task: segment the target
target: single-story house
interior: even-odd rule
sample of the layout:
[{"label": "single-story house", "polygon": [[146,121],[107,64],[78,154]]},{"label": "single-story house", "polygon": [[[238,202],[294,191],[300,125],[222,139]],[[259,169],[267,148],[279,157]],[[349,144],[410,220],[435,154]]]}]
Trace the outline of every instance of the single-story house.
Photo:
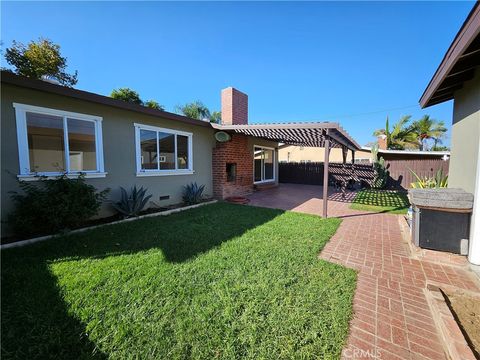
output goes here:
[{"label": "single-story house", "polygon": [[[304,146],[335,147],[354,153],[360,147],[338,124],[330,123],[248,125],[248,95],[230,87],[221,92],[222,124],[216,124],[126,102],[108,97],[2,71],[1,76],[1,212],[3,221],[12,208],[11,191],[18,191],[18,181],[36,181],[39,175],[56,176],[64,173],[73,178],[84,172],[87,182],[99,189],[112,188],[110,197],[114,200],[119,199],[119,186],[129,188],[134,185],[146,187],[155,203],[162,206],[181,202],[182,187],[192,182],[205,185],[205,193],[219,199],[251,193],[255,187],[278,184],[278,143],[287,143]],[[106,203],[99,216],[110,215],[112,208]],[[222,132],[223,137],[216,137],[217,132]],[[5,235],[5,225],[1,232]]]},{"label": "single-story house", "polygon": [[480,266],[480,110],[480,3],[476,2],[464,23],[454,39],[420,99],[420,104],[423,108],[454,99],[453,121],[451,135],[451,152],[449,176],[449,188],[460,188],[474,194],[474,207],[471,225],[469,248],[469,261]]}]

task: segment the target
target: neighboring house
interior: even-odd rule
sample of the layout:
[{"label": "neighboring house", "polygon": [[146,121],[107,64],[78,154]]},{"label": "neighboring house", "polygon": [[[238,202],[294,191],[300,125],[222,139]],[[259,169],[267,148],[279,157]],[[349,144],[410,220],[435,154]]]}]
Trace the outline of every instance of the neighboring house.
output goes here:
[{"label": "neighboring house", "polygon": [[[279,146],[279,162],[296,162],[300,163],[315,162],[323,162],[325,155],[325,148],[306,147],[287,145]],[[371,156],[370,151],[359,150],[355,152],[355,163],[367,163],[371,162]],[[333,148],[330,152],[330,162],[335,163],[340,163],[343,161],[342,150],[338,148]],[[347,156],[347,161],[351,163],[351,152]]]},{"label": "neighboring house", "polygon": [[[329,123],[248,125],[248,96],[232,87],[222,90],[222,124],[215,124],[133,104],[96,94],[24,77],[8,72],[1,72],[1,212],[3,221],[14,206],[9,192],[18,190],[18,181],[36,181],[39,175],[56,176],[66,172],[72,178],[84,172],[87,182],[99,189],[112,188],[110,199],[119,199],[119,187],[145,186],[153,196],[152,201],[161,206],[182,202],[182,187],[192,182],[205,185],[205,193],[220,199],[251,193],[255,187],[276,185],[278,181],[278,146],[279,142],[303,145],[344,147],[345,152],[358,150],[359,146],[337,124]],[[225,132],[229,140],[224,142],[216,141],[216,132]],[[106,203],[99,216],[110,215],[113,209]],[[5,235],[5,225],[1,232]]]},{"label": "neighboring house", "polygon": [[[279,162],[296,162],[300,163],[311,162],[323,162],[324,156],[324,148],[305,147],[293,146],[289,145],[279,146]],[[379,148],[379,155],[383,157],[386,160],[428,160],[437,159],[448,160],[450,153],[449,151],[424,151],[402,150],[389,150]],[[371,163],[372,161],[371,147],[362,147],[361,150],[355,152],[355,163]],[[342,153],[341,149],[332,149],[330,153],[330,161],[340,163],[342,162]],[[351,161],[351,154],[348,154],[347,161]]]},{"label": "neighboring house", "polygon": [[[425,151],[403,150],[390,150],[386,149],[386,142],[379,136],[378,143],[379,147],[378,152],[378,156],[384,158],[387,167],[390,175],[388,186],[401,189],[411,188],[411,184],[417,180],[413,172],[420,177],[433,177],[438,170],[442,169],[443,173],[447,174],[449,170],[449,163],[450,151]],[[295,171],[294,165],[300,163],[323,163],[324,159],[325,149],[323,148],[292,146],[291,145],[281,145],[279,148],[279,178],[281,182],[294,182],[298,183],[304,180],[306,184],[317,183],[318,179],[318,167],[314,164],[310,167],[299,166]],[[355,164],[372,164],[372,159],[371,147],[363,147],[355,153]],[[330,152],[330,162],[335,163],[342,163],[342,150],[334,147]],[[366,170],[364,170],[364,177],[362,181],[369,182]],[[347,154],[347,161],[351,163],[351,153]],[[292,172],[297,172],[298,176]]]},{"label": "neighboring house", "polygon": [[471,225],[469,253],[469,261],[480,266],[480,111],[480,3],[476,2],[473,8],[453,41],[423,94],[419,102],[423,108],[454,99],[453,121],[451,135],[451,152],[449,178],[449,187],[463,189],[474,194],[475,198],[473,215]]}]

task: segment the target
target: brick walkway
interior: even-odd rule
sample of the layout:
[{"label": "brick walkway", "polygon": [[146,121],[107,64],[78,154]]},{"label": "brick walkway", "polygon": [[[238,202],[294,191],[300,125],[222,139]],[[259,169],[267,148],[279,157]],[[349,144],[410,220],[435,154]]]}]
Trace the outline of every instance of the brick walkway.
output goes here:
[{"label": "brick walkway", "polygon": [[[354,317],[351,323],[348,343],[343,353],[343,358],[390,359],[446,359],[444,352],[425,293],[427,283],[452,285],[469,290],[480,291],[476,276],[465,267],[464,258],[454,260],[460,264],[451,264],[440,263],[442,256],[415,257],[403,235],[399,216],[388,214],[377,214],[351,210],[348,202],[336,201],[341,199],[335,194],[331,194],[329,204],[329,216],[341,217],[343,221],[337,232],[321,252],[320,258],[358,270],[358,281],[354,301]],[[250,197],[252,205],[272,207],[320,215],[322,207],[321,187],[317,186],[282,184],[280,187],[255,193]]]}]

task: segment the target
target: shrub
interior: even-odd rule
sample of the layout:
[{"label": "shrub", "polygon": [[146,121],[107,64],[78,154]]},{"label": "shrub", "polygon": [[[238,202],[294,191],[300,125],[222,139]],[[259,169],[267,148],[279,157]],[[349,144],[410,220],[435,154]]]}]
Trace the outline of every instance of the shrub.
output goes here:
[{"label": "shrub", "polygon": [[19,186],[23,193],[12,192],[12,198],[15,204],[15,208],[8,218],[16,235],[27,236],[56,233],[60,231],[79,227],[97,213],[102,203],[110,189],[97,192],[95,187],[85,183],[84,174],[75,179],[70,179],[64,174],[53,179],[47,179],[47,177],[40,177],[38,182],[31,182],[19,181]]},{"label": "shrub", "polygon": [[121,197],[120,201],[112,204],[115,209],[125,217],[129,217],[138,216],[145,206],[152,195],[145,196],[147,189],[142,187],[137,189],[136,184],[132,189],[129,196],[127,192],[123,187],[120,187],[121,193]]},{"label": "shrub", "polygon": [[409,169],[414,176],[418,181],[411,183],[411,188],[446,188],[448,185],[448,175],[443,175],[443,169],[440,168],[435,174],[435,176],[429,177],[426,176],[422,177],[418,176],[413,170]]},{"label": "shrub", "polygon": [[184,186],[183,193],[183,197],[182,195],[183,200],[186,204],[191,205],[196,204],[201,202],[203,198],[203,193],[205,186],[205,185],[198,186],[196,182],[188,185]]}]

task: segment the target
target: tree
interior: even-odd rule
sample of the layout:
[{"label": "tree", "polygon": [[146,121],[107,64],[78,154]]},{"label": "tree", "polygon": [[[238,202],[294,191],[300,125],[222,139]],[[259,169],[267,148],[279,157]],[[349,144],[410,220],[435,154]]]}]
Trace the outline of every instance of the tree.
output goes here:
[{"label": "tree", "polygon": [[115,99],[122,100],[127,102],[134,103],[139,105],[143,105],[143,102],[137,92],[129,88],[118,88],[120,89],[116,89],[112,90],[110,97],[114,98]]},{"label": "tree", "polygon": [[120,100],[144,106],[150,108],[164,111],[164,107],[155,100],[149,100],[145,102],[141,99],[139,93],[129,88],[120,88],[112,90],[110,97]]},{"label": "tree", "polygon": [[211,120],[211,114],[209,109],[201,102],[197,100],[197,101],[185,104],[186,105],[181,106],[177,106],[176,111],[188,117],[195,119],[202,120],[207,119]]},{"label": "tree", "polygon": [[14,40],[11,47],[6,49],[5,58],[8,64],[14,67],[14,72],[20,75],[38,79],[45,77],[54,79],[63,85],[71,87],[77,83],[78,72],[76,70],[73,75],[66,72],[67,64],[67,59],[61,56],[59,45],[55,44],[50,39],[39,38],[38,42],[32,41],[26,45]]},{"label": "tree", "polygon": [[443,121],[438,121],[429,117],[429,115],[425,115],[421,118],[413,122],[412,127],[413,131],[416,135],[418,144],[420,150],[428,150],[428,140],[433,140],[434,142],[433,148],[437,146],[445,136],[447,129]]},{"label": "tree", "polygon": [[219,111],[215,111],[211,113],[210,118],[210,122],[215,123],[221,123],[221,112]]},{"label": "tree", "polygon": [[433,145],[431,149],[429,150],[434,151],[450,151],[450,148],[446,146],[440,145]]},{"label": "tree", "polygon": [[154,100],[149,100],[144,103],[144,106],[154,109],[161,110],[163,111],[164,109],[165,108],[156,101]]},{"label": "tree", "polygon": [[412,148],[417,146],[416,135],[413,130],[412,126],[408,126],[411,116],[409,115],[400,118],[398,122],[394,124],[392,130],[390,130],[389,119],[387,115],[385,128],[374,131],[373,135],[377,137],[383,134],[386,138],[387,148],[388,149],[404,150],[406,148]]}]

